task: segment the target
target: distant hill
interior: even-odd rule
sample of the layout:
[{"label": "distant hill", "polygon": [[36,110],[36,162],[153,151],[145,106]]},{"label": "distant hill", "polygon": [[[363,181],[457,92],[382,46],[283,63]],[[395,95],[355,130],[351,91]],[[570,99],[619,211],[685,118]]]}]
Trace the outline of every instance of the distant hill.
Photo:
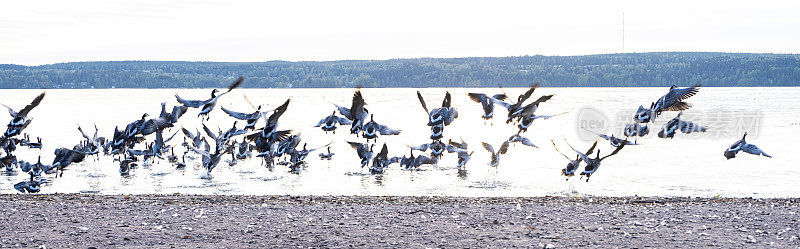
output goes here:
[{"label": "distant hill", "polygon": [[800,86],[800,54],[766,54],[687,52],[660,52],[569,56],[544,56],[400,59],[384,60],[356,60],[321,62],[297,62],[275,61],[249,63],[144,61],[78,62],[27,67],[18,65],[0,64],[0,88],[113,88],[189,88],[222,87],[240,75],[247,77],[244,87],[256,88],[351,87],[466,87],[527,86],[534,82],[539,82],[546,86],[594,87],[599,86],[668,86],[674,84],[685,86],[701,82],[704,86]]}]

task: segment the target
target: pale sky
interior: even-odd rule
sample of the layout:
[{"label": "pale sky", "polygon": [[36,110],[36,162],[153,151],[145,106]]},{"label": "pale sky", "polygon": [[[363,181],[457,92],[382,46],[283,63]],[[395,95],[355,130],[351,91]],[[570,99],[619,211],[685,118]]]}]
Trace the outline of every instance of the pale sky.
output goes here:
[{"label": "pale sky", "polygon": [[625,52],[690,51],[800,53],[800,1],[495,1],[239,1],[131,0],[127,1],[89,0],[29,0],[0,2],[0,64],[36,65],[78,61],[134,60],[231,61],[247,62],[277,60],[291,61],[436,57],[507,56],[535,55],[578,55],[623,52],[622,32],[623,12],[625,17]]}]

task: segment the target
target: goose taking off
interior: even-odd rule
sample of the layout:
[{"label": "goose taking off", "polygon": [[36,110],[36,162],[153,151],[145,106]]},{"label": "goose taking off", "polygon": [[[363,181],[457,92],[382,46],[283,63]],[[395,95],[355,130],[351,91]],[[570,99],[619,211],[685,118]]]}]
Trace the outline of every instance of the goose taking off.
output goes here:
[{"label": "goose taking off", "polygon": [[432,126],[440,124],[448,125],[458,117],[458,112],[451,105],[451,96],[449,92],[446,92],[445,96],[442,103],[441,107],[430,110],[428,109],[424,99],[419,91],[417,91],[417,95],[419,100],[429,119],[428,126]]},{"label": "goose taking off", "polygon": [[702,132],[706,132],[707,128],[696,124],[690,121],[684,121],[680,119],[682,112],[680,112],[676,117],[671,120],[667,122],[658,134],[658,137],[663,138],[673,138],[676,133],[679,130],[684,133]]},{"label": "goose taking off", "polygon": [[429,149],[431,150],[431,158],[438,160],[448,148],[449,146],[445,144],[439,140],[434,140],[430,143],[428,143],[413,147],[409,147],[413,150],[426,151]]},{"label": "goose taking off", "polygon": [[499,150],[498,149],[498,154],[506,154],[510,145],[513,143],[520,143],[524,145],[536,148],[538,148],[538,146],[537,146],[531,142],[528,138],[523,137],[519,134],[515,134],[510,137],[505,141],[502,144]]},{"label": "goose taking off", "polygon": [[460,169],[470,160],[472,155],[475,151],[468,151],[468,145],[462,138],[461,143],[450,140],[448,142],[447,151],[450,153],[457,153],[458,157],[458,163],[457,167]]},{"label": "goose taking off", "polygon": [[734,158],[739,151],[743,151],[750,154],[757,155],[762,155],[769,158],[772,158],[772,156],[768,155],[755,145],[747,143],[745,139],[748,133],[744,133],[742,139],[729,146],[727,150],[723,153],[727,160],[728,159]]},{"label": "goose taking off", "polygon": [[682,111],[690,108],[691,104],[682,101],[693,96],[698,92],[701,85],[699,83],[691,87],[685,88],[679,88],[675,85],[671,85],[669,92],[660,98],[653,104],[652,111],[653,112],[652,119],[654,119],[658,116],[664,111]]},{"label": "goose taking off", "polygon": [[436,159],[428,157],[424,155],[415,156],[413,153],[414,149],[410,149],[410,153],[409,156],[398,157],[394,157],[389,160],[393,163],[399,162],[401,166],[408,170],[415,169],[419,168],[422,165],[433,165],[437,163]]},{"label": "goose taking off", "polygon": [[182,98],[176,94],[175,96],[178,102],[187,107],[194,108],[202,107],[198,117],[205,115],[208,121],[208,113],[211,112],[216,105],[219,98],[224,95],[228,93],[234,89],[240,86],[244,81],[244,77],[241,76],[229,86],[227,91],[217,95],[218,89],[213,89],[211,93],[211,98],[206,100],[187,100]]},{"label": "goose taking off", "polygon": [[183,106],[175,106],[172,108],[172,112],[166,112],[166,103],[162,102],[161,105],[161,112],[157,118],[150,119],[144,122],[141,130],[141,134],[146,136],[155,132],[166,128],[173,127],[178,120],[188,109],[187,107]]},{"label": "goose taking off", "polygon": [[352,123],[353,122],[348,119],[343,117],[340,117],[336,115],[336,111],[333,111],[333,113],[319,121],[319,123],[313,127],[321,127],[321,129],[327,133],[329,131],[335,134],[335,131],[337,127],[337,124],[346,125],[351,125]]},{"label": "goose taking off", "polygon": [[255,130],[255,125],[260,118],[269,112],[262,112],[260,111],[263,106],[259,105],[256,111],[252,113],[245,113],[232,111],[222,106],[221,109],[230,116],[237,119],[242,120],[246,120],[246,125],[243,130]]},{"label": "goose taking off", "polygon": [[362,127],[366,122],[366,118],[368,115],[368,110],[364,107],[366,104],[362,95],[359,88],[357,89],[352,99],[352,104],[350,109],[345,107],[336,105],[336,106],[340,113],[346,118],[351,121],[351,134],[357,134],[361,131]]},{"label": "goose taking off", "polygon": [[484,113],[481,117],[485,120],[492,119],[494,112],[494,104],[507,99],[507,96],[504,94],[498,94],[491,96],[491,97],[485,94],[481,93],[468,93],[467,95],[474,101],[481,104]]},{"label": "goose taking off", "polygon": [[45,94],[43,91],[42,93],[35,97],[33,101],[18,112],[10,107],[3,104],[3,106],[7,108],[9,113],[12,118],[8,125],[8,128],[5,134],[6,137],[12,137],[20,134],[24,128],[30,124],[31,120],[27,118],[28,113],[34,108],[38,106],[44,98]]},{"label": "goose taking off", "polygon": [[493,147],[489,144],[485,142],[482,142],[482,146],[491,154],[491,159],[488,165],[492,167],[498,168],[496,167],[499,166],[500,160],[500,154],[496,152],[495,151]]},{"label": "goose taking off", "polygon": [[330,147],[327,147],[327,153],[319,153],[319,155],[320,159],[327,160],[331,160],[335,154],[336,153],[331,152],[331,151]]},{"label": "goose taking off", "polygon": [[[553,140],[551,140],[551,142],[556,150],[558,152],[568,160],[570,161],[562,171],[562,176],[566,176],[568,181],[570,177],[574,176],[575,173],[579,166],[581,161],[583,160],[580,155],[580,154],[576,156],[576,159],[572,160],[570,157],[563,153],[559,151],[555,144]],[[584,155],[588,155],[592,154],[597,144],[597,141],[595,141],[592,146],[591,146]]]},{"label": "goose taking off", "polygon": [[398,135],[402,131],[392,129],[384,125],[382,125],[374,121],[374,118],[372,114],[370,114],[370,121],[364,124],[362,128],[363,130],[363,137],[367,139],[367,140],[372,139],[377,139],[378,135]]},{"label": "goose taking off", "polygon": [[362,168],[366,166],[372,158],[373,156],[373,148],[375,144],[368,145],[366,144],[355,142],[349,142],[348,140],[348,143],[352,148],[356,150],[357,154],[361,160],[361,166]]},{"label": "goose taking off", "polygon": [[602,157],[600,157],[600,151],[598,148],[595,158],[590,158],[590,154],[588,155],[581,152],[577,150],[567,143],[567,144],[573,151],[577,153],[586,164],[582,173],[579,174],[582,176],[586,176],[586,182],[588,182],[591,175],[595,173],[598,169],[602,161],[607,158],[616,154],[624,147],[625,147],[626,143],[621,143],[619,147],[617,147],[612,153]]},{"label": "goose taking off", "polygon": [[380,174],[384,172],[393,161],[388,156],[388,148],[386,144],[384,143],[383,147],[379,153],[375,155],[370,171],[371,174]]},{"label": "goose taking off", "polygon": [[651,121],[651,117],[655,103],[653,102],[650,107],[651,108],[644,108],[641,104],[637,111],[634,117],[634,121],[638,123],[648,123]]},{"label": "goose taking off", "polygon": [[648,134],[649,134],[649,126],[646,124],[641,125],[638,123],[631,123],[633,124],[628,124],[625,126],[624,135],[630,137],[638,136],[642,137]]}]

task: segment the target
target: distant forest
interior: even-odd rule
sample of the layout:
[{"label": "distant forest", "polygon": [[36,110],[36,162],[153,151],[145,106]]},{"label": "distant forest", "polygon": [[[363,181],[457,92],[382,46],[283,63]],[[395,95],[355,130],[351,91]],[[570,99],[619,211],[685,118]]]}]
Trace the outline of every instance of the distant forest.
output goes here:
[{"label": "distant forest", "polygon": [[34,66],[0,64],[0,88],[196,88],[223,87],[240,75],[246,77],[244,88],[313,88],[356,87],[496,87],[500,85],[507,87],[523,87],[538,82],[546,86],[591,87],[692,85],[699,82],[706,86],[800,86],[800,54],[766,54],[687,52],[659,52],[591,55],[579,56],[544,56],[400,59],[384,60],[353,60],[322,62],[293,62],[279,61],[257,62],[191,62],[145,61],[79,62]]}]

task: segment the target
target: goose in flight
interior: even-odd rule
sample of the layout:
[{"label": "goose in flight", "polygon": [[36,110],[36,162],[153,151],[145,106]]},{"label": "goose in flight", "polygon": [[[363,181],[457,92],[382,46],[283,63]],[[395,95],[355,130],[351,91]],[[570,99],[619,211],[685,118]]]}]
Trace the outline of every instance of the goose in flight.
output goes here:
[{"label": "goose in flight", "polygon": [[414,149],[410,149],[410,155],[401,157],[394,157],[389,160],[393,163],[399,162],[401,166],[408,170],[415,169],[419,168],[422,165],[433,165],[437,163],[436,159],[422,155],[415,156],[413,153]]},{"label": "goose in flight", "polygon": [[432,126],[440,124],[448,125],[458,117],[458,112],[452,107],[451,100],[451,96],[449,92],[446,92],[445,97],[443,100],[441,107],[432,109],[430,110],[428,109],[424,99],[419,91],[417,91],[417,95],[419,100],[429,119],[428,126]]},{"label": "goose in flight", "polygon": [[378,123],[374,121],[374,118],[372,114],[370,114],[370,121],[364,124],[362,128],[363,130],[363,137],[367,139],[367,140],[372,139],[377,139],[378,135],[398,135],[402,131],[392,129],[384,125]]},{"label": "goose in flight", "polygon": [[[559,151],[555,144],[553,140],[551,140],[551,142],[556,150],[558,152],[568,160],[569,160],[569,162],[563,170],[562,168],[562,176],[567,176],[566,180],[570,180],[568,179],[573,176],[580,165],[581,161],[583,160],[580,155],[580,154],[576,156],[576,159],[570,159],[570,157],[563,153]],[[597,144],[597,141],[595,141],[592,146],[591,146],[584,155],[588,155],[592,154]]]},{"label": "goose in flight", "polygon": [[425,152],[429,149],[431,150],[431,158],[438,160],[448,148],[449,146],[445,144],[439,140],[434,140],[430,143],[428,143],[413,147],[409,147],[413,150],[417,150]]},{"label": "goose in flight", "polygon": [[246,120],[246,124],[243,130],[254,130],[257,122],[261,117],[265,115],[270,112],[262,112],[260,111],[263,106],[259,105],[256,111],[252,113],[248,113],[236,112],[228,109],[223,106],[221,108],[225,113],[234,118],[241,120]]},{"label": "goose in flight", "polygon": [[524,145],[536,148],[538,148],[538,146],[537,146],[531,142],[528,138],[523,137],[519,134],[515,134],[510,137],[505,141],[502,143],[500,149],[498,150],[498,154],[506,154],[510,145],[513,143],[520,143]]},{"label": "goose in flight", "polygon": [[321,129],[327,133],[327,132],[331,132],[335,134],[335,131],[337,127],[337,124],[346,125],[351,125],[352,121],[344,117],[340,117],[336,115],[336,111],[333,111],[333,113],[319,121],[317,125],[313,126],[316,127],[321,127]]},{"label": "goose in flight", "polygon": [[700,83],[699,83],[691,87],[685,88],[679,88],[675,85],[671,86],[667,94],[658,99],[653,105],[652,110],[653,113],[652,118],[654,119],[658,116],[664,111],[682,111],[690,108],[691,104],[682,101],[695,95],[699,91]]},{"label": "goose in flight", "polygon": [[244,77],[240,76],[237,80],[230,84],[227,91],[217,95],[218,89],[213,89],[211,93],[211,98],[206,100],[187,100],[180,97],[179,95],[175,94],[177,101],[186,107],[193,108],[198,108],[202,106],[201,110],[198,116],[206,116],[206,121],[209,118],[208,113],[210,113],[216,105],[219,98],[224,95],[230,92],[234,89],[240,86],[244,81]]},{"label": "goose in flight", "polygon": [[362,168],[366,166],[372,158],[373,156],[373,148],[375,144],[368,145],[363,143],[353,142],[349,142],[348,140],[348,143],[352,148],[356,150],[357,154],[361,160],[361,166]]},{"label": "goose in flight", "polygon": [[505,101],[508,97],[504,94],[498,94],[491,96],[481,93],[468,93],[467,95],[474,101],[481,104],[484,112],[482,116],[483,120],[488,120],[493,118],[494,110],[494,104],[498,103],[501,101]]},{"label": "goose in flight", "polygon": [[491,145],[485,142],[482,142],[482,146],[490,153],[491,157],[491,159],[488,165],[492,167],[496,168],[499,166],[500,160],[500,153],[497,153]]},{"label": "goose in flight", "polygon": [[357,89],[352,99],[352,103],[350,108],[342,107],[344,106],[335,105],[341,114],[346,118],[351,121],[351,134],[358,134],[362,130],[362,126],[366,123],[366,118],[368,115],[368,110],[364,107],[366,104],[360,89]]},{"label": "goose in flight", "polygon": [[724,156],[728,159],[734,158],[739,151],[743,151],[750,154],[757,155],[762,155],[769,158],[773,157],[764,152],[754,144],[747,143],[745,139],[748,133],[744,133],[743,137],[730,146],[728,148],[724,153]]},{"label": "goose in flight", "polygon": [[36,97],[35,97],[33,101],[18,112],[10,107],[3,104],[3,106],[7,108],[9,113],[12,118],[8,125],[8,128],[5,134],[6,137],[12,137],[20,134],[25,127],[30,124],[31,120],[27,118],[27,116],[31,110],[38,106],[44,98],[45,93],[43,92]]},{"label": "goose in flight", "polygon": [[679,130],[684,133],[702,132],[706,132],[707,128],[696,124],[690,121],[682,121],[680,117],[682,113],[681,111],[676,117],[671,120],[667,122],[658,134],[658,137],[663,138],[673,138],[677,132]]},{"label": "goose in flight", "polygon": [[625,125],[624,135],[629,137],[633,137],[638,136],[642,137],[648,134],[649,134],[649,127],[647,124],[641,125],[638,123],[633,123]]},{"label": "goose in flight", "polygon": [[591,175],[595,173],[599,168],[603,160],[616,154],[623,148],[624,148],[627,143],[621,143],[619,147],[618,147],[611,153],[605,156],[600,157],[600,151],[598,148],[595,158],[591,158],[590,155],[585,154],[582,152],[577,150],[567,143],[567,144],[573,151],[577,153],[586,164],[584,171],[580,173],[581,177],[586,176],[586,182],[588,182]]},{"label": "goose in flight", "polygon": [[144,122],[141,129],[141,134],[146,136],[155,132],[158,130],[162,130],[166,128],[173,127],[178,120],[188,109],[187,107],[183,106],[175,106],[172,108],[172,112],[166,112],[166,103],[162,102],[161,105],[161,112],[157,118],[150,119]]},{"label": "goose in flight", "polygon": [[450,153],[457,153],[458,157],[458,163],[457,167],[460,169],[470,160],[472,155],[475,151],[468,151],[468,145],[462,138],[461,142],[456,142],[451,140],[448,141],[447,151]]},{"label": "goose in flight", "polygon": [[626,139],[622,139],[618,137],[616,137],[612,134],[611,136],[591,131],[587,129],[583,129],[585,130],[593,133],[599,137],[604,139],[610,142],[611,146],[615,147],[619,147],[623,142],[627,145],[638,145],[638,143],[630,141]]}]

